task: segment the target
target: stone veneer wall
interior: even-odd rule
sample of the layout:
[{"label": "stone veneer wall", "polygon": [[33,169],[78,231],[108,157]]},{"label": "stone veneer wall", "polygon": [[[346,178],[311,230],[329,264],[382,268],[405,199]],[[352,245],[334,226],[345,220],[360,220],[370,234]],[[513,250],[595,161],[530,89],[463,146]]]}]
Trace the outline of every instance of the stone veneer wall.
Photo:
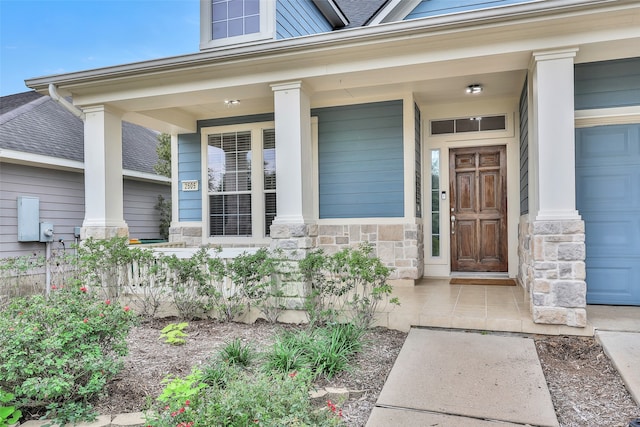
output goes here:
[{"label": "stone veneer wall", "polygon": [[582,327],[586,327],[586,294],[585,239],[584,222],[580,220],[528,221],[523,217],[519,229],[519,247],[520,265],[518,275],[530,297],[530,307],[534,323],[555,324]]},{"label": "stone veneer wall", "polygon": [[[187,247],[199,247],[203,246],[202,227],[183,227],[170,227],[169,232],[169,243],[182,243]],[[242,243],[238,244],[226,243],[225,244],[215,245],[222,247],[240,248],[253,247],[263,247],[268,245],[264,244]]]},{"label": "stone veneer wall", "polygon": [[424,240],[422,224],[407,223],[403,224],[372,224],[338,225],[318,225],[318,247],[331,254],[336,252],[346,247],[355,247],[361,243],[368,242],[375,248],[375,254],[386,265],[394,268],[390,279],[402,279],[415,280],[421,278],[424,272]]},{"label": "stone veneer wall", "polygon": [[169,232],[169,242],[174,243],[183,242],[188,247],[198,247],[202,246],[202,227],[181,227],[170,227]]}]

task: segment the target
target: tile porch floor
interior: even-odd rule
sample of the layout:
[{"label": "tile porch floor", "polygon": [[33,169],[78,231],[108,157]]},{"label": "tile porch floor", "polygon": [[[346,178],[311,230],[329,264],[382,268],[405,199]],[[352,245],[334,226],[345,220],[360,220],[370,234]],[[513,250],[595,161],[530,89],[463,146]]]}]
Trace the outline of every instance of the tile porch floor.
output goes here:
[{"label": "tile porch floor", "polygon": [[540,325],[533,322],[530,314],[528,297],[520,286],[449,285],[449,278],[425,278],[416,282],[415,286],[394,286],[393,295],[399,298],[401,306],[388,305],[378,318],[378,325],[407,332],[411,326],[418,326],[526,333],[536,333],[552,335],[580,335],[593,336],[594,328],[590,322],[586,328],[578,328],[559,325]]}]

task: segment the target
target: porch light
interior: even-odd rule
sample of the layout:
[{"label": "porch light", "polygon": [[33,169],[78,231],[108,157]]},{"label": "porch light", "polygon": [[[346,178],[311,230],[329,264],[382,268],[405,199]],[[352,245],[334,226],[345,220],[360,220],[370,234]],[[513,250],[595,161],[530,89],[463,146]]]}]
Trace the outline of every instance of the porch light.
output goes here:
[{"label": "porch light", "polygon": [[480,94],[483,90],[483,89],[482,85],[478,84],[471,84],[473,85],[469,85],[466,89],[466,93],[469,94]]}]

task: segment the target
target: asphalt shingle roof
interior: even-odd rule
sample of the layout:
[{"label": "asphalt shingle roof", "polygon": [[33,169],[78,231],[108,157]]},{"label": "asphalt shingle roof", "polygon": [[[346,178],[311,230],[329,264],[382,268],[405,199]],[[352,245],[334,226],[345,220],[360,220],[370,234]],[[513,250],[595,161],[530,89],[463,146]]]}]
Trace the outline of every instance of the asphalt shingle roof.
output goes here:
[{"label": "asphalt shingle roof", "polygon": [[[84,126],[82,121],[50,98],[32,91],[6,96],[0,98],[0,148],[83,162],[84,158]],[[123,168],[139,172],[154,173],[153,167],[158,161],[156,150],[158,142],[156,132],[128,122],[122,122]]]},{"label": "asphalt shingle roof", "polygon": [[349,21],[349,23],[345,28],[359,27],[365,25],[389,0],[336,0],[336,2]]}]

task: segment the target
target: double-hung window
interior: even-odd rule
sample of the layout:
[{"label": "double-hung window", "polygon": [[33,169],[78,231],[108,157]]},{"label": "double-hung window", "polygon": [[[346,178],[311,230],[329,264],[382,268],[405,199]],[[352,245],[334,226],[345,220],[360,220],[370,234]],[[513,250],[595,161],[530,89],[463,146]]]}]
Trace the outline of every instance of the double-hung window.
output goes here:
[{"label": "double-hung window", "polygon": [[206,142],[206,168],[208,187],[208,215],[209,237],[214,238],[250,238],[259,239],[269,235],[269,228],[276,214],[275,145],[275,132],[271,124],[254,124],[202,129],[203,137]]},{"label": "double-hung window", "polygon": [[274,32],[275,1],[255,0],[201,0],[201,48],[207,48],[254,41],[264,39],[273,38]]}]

